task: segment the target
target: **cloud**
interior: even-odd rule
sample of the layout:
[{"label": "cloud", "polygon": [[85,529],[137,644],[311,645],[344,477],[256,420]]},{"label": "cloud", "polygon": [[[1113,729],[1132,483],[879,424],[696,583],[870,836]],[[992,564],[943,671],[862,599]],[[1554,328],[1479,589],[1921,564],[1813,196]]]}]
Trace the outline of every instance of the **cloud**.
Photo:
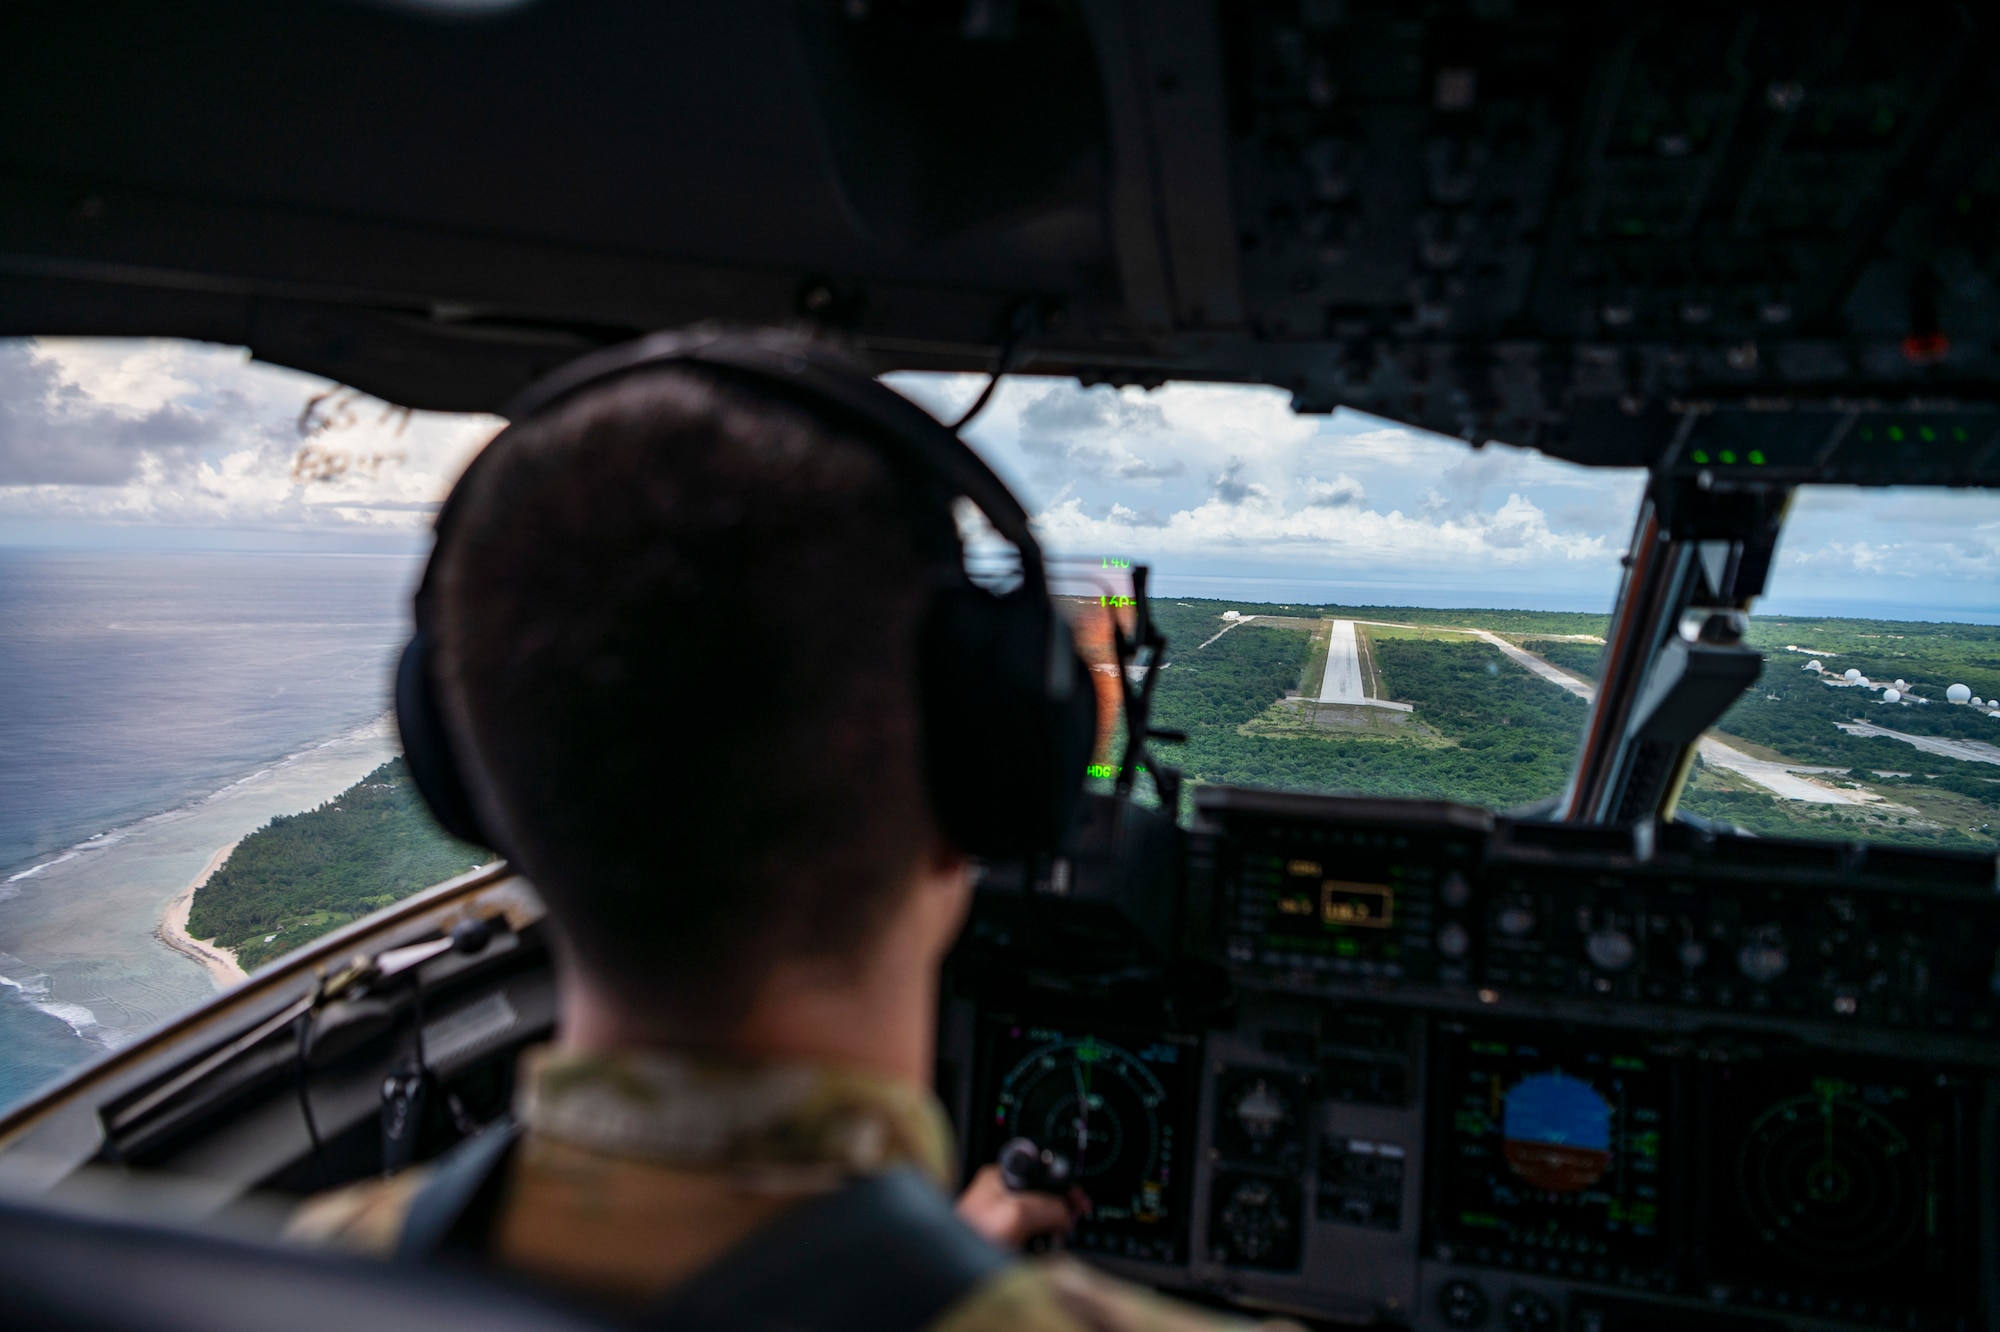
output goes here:
[{"label": "cloud", "polygon": [[1019,442],[1022,451],[1043,461],[1050,475],[1131,481],[1157,481],[1184,475],[1185,464],[1176,458],[1163,463],[1150,462],[1122,448],[1098,445],[1076,440],[1059,440],[1048,437],[1025,437]]},{"label": "cloud", "polygon": [[1152,509],[1135,511],[1121,504],[1114,503],[1110,508],[1107,515],[1111,521],[1134,527],[1159,528],[1168,526],[1168,519]]},{"label": "cloud", "polygon": [[1304,505],[1290,508],[1263,495],[1233,503],[1219,494],[1200,505],[1173,513],[1162,526],[1144,527],[1116,509],[1101,518],[1092,516],[1081,497],[1071,497],[1044,510],[1035,521],[1038,536],[1049,549],[1068,551],[1143,551],[1154,557],[1177,556],[1184,565],[1206,558],[1253,558],[1294,567],[1422,568],[1436,571],[1475,561],[1481,566],[1524,567],[1540,564],[1615,566],[1619,550],[1604,537],[1556,533],[1541,508],[1515,493],[1493,512],[1439,520],[1348,506]]},{"label": "cloud", "polygon": [[201,417],[178,403],[161,403],[148,411],[134,412],[100,401],[64,377],[57,363],[37,354],[32,343],[0,340],[0,486],[61,484],[72,485],[111,485],[135,476],[146,458],[183,458],[213,431]]},{"label": "cloud", "polygon": [[1133,450],[1127,441],[1157,436],[1167,429],[1166,415],[1158,402],[1126,397],[1105,385],[1089,390],[1048,389],[1019,410],[1019,449],[1040,462],[1043,474],[1053,477],[1148,482],[1185,475],[1186,465],[1179,457],[1158,461]]},{"label": "cloud", "polygon": [[1307,477],[1305,487],[1306,501],[1311,506],[1336,508],[1358,506],[1365,502],[1366,496],[1362,483],[1344,472],[1339,474],[1331,481],[1322,481],[1315,477]]},{"label": "cloud", "polygon": [[[247,530],[323,536],[421,535],[430,514],[465,462],[500,423],[488,417],[405,412],[304,374],[251,362],[241,350],[165,340],[0,340],[0,519],[23,531],[28,524]],[[319,405],[302,433],[307,407],[317,398]]]},{"label": "cloud", "polygon": [[[1503,445],[1475,451],[1463,442],[1349,412],[1318,418],[1292,413],[1286,393],[1262,386],[1171,383],[1151,392],[1016,377],[1004,384],[968,438],[1018,492],[1036,520],[1045,549],[1063,556],[1141,558],[1178,577],[1214,575],[1283,581],[1303,578],[1368,583],[1492,584],[1495,579],[1544,590],[1558,582],[1582,605],[1608,601],[1644,475],[1594,472]],[[978,377],[895,375],[888,381],[943,415],[976,392]]]},{"label": "cloud", "polygon": [[1233,458],[1228,465],[1211,483],[1216,498],[1226,505],[1240,505],[1253,499],[1264,500],[1270,497],[1270,490],[1263,485],[1245,480],[1246,463],[1242,458]]},{"label": "cloud", "polygon": [[[1585,469],[1504,445],[1481,448],[1344,410],[1327,418],[1294,415],[1283,391],[1259,386],[1171,383],[1151,392],[1010,375],[967,436],[1023,500],[1052,556],[1148,558],[1178,578],[1230,577],[1268,588],[1309,580],[1352,587],[1430,587],[1433,604],[1463,604],[1477,587],[1483,604],[1513,604],[1510,594],[1563,596],[1579,607],[1607,605],[1645,481],[1638,470]],[[334,426],[303,438],[297,425],[308,401],[334,387],[324,380],[254,362],[241,349],[169,340],[0,340],[0,539],[22,541],[55,529],[91,541],[205,540],[216,531],[316,548],[380,549],[380,542],[420,543],[431,512],[467,460],[500,425],[494,418],[397,412],[372,399],[335,394],[317,412]],[[1803,488],[1789,516],[1772,591],[1786,597],[1854,598],[1871,588],[1887,604],[1987,604],[2000,562],[2000,496],[1981,492]],[[895,374],[887,382],[943,417],[956,417],[986,383],[983,375]]]}]

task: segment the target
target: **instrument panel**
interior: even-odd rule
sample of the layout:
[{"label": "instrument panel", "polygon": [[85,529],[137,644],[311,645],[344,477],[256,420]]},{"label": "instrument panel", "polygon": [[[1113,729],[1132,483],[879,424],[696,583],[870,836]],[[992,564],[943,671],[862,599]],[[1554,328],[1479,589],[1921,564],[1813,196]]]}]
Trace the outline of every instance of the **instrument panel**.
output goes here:
[{"label": "instrument panel", "polygon": [[[1340,1324],[1499,1330],[1990,1328],[2000,1231],[1991,1179],[2000,1119],[2000,903],[1993,860],[1856,845],[1782,843],[1672,827],[1611,830],[1507,821],[1463,806],[1204,789],[1171,914],[1180,944],[1149,984],[1127,956],[1096,978],[1081,957],[1053,993],[1027,972],[960,967],[945,1042],[967,1120],[968,1171],[1016,1135],[1075,1152],[1098,1214],[1081,1227],[1074,1247],[1120,1275],[1213,1301]],[[1060,911],[1092,897],[1091,873],[1064,869]]]}]

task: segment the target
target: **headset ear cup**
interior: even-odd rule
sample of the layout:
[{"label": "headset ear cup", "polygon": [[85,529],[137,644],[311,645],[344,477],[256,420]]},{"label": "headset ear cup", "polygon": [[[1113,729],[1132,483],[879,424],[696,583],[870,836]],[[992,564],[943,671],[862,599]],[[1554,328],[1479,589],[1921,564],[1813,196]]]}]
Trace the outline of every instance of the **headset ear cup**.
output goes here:
[{"label": "headset ear cup", "polygon": [[1087,669],[1076,654],[1065,624],[1053,614],[1046,598],[1021,591],[1003,598],[966,585],[941,591],[928,609],[919,636],[920,691],[927,790],[942,831],[963,852],[989,858],[1018,858],[1056,849],[1077,818],[1085,772],[1095,740],[1096,704]]},{"label": "headset ear cup", "polygon": [[475,807],[452,754],[434,684],[429,635],[420,627],[406,646],[398,664],[395,685],[396,716],[410,777],[440,827],[460,840],[491,849],[495,844],[480,826]]}]

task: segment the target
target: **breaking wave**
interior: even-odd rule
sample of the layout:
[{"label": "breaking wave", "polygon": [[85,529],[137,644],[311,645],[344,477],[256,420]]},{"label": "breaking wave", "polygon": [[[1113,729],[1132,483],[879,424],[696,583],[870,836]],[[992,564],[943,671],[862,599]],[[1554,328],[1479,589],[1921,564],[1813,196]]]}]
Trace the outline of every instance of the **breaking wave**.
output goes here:
[{"label": "breaking wave", "polygon": [[92,1010],[82,1004],[52,999],[49,976],[34,971],[18,958],[0,952],[0,966],[15,974],[0,974],[0,992],[11,991],[14,997],[27,1006],[67,1025],[75,1036],[81,1040],[108,1048],[120,1043],[118,1035],[103,1027]]}]

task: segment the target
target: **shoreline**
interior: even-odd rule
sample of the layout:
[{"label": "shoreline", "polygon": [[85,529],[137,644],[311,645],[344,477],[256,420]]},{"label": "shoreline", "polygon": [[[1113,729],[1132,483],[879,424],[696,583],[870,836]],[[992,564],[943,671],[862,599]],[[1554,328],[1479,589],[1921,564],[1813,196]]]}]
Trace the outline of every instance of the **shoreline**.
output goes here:
[{"label": "shoreline", "polygon": [[196,940],[186,931],[194,895],[220,868],[239,843],[239,839],[219,848],[186,888],[168,904],[155,934],[164,945],[203,966],[218,991],[225,990],[247,978],[247,974],[239,964],[233,950],[217,946],[211,941]]},{"label": "shoreline", "polygon": [[[233,779],[180,805],[79,842],[66,854],[40,856],[15,870],[0,871],[0,918],[0,953],[18,960],[19,974],[46,977],[47,1001],[104,1029],[88,1033],[99,1044],[119,1044],[240,984],[244,970],[226,951],[188,936],[193,891],[223,863],[218,849],[233,845],[274,818],[315,807],[352,785],[396,752],[386,715],[370,722],[298,747],[278,761],[246,765]],[[0,1086],[6,1082],[11,1052],[0,1047]],[[95,1046],[79,1042],[74,1056],[81,1059]]]},{"label": "shoreline", "polygon": [[0,867],[7,872],[0,880],[0,902],[11,896],[4,887],[36,879],[84,855],[105,850],[155,825],[174,822],[197,814],[205,807],[237,797],[247,788],[282,776],[328,749],[365,741],[372,736],[393,734],[394,708],[386,709],[367,721],[289,750],[214,788],[197,787],[195,792],[175,803],[148,813],[140,813],[58,849],[37,853],[48,858],[36,862],[33,856]]}]

